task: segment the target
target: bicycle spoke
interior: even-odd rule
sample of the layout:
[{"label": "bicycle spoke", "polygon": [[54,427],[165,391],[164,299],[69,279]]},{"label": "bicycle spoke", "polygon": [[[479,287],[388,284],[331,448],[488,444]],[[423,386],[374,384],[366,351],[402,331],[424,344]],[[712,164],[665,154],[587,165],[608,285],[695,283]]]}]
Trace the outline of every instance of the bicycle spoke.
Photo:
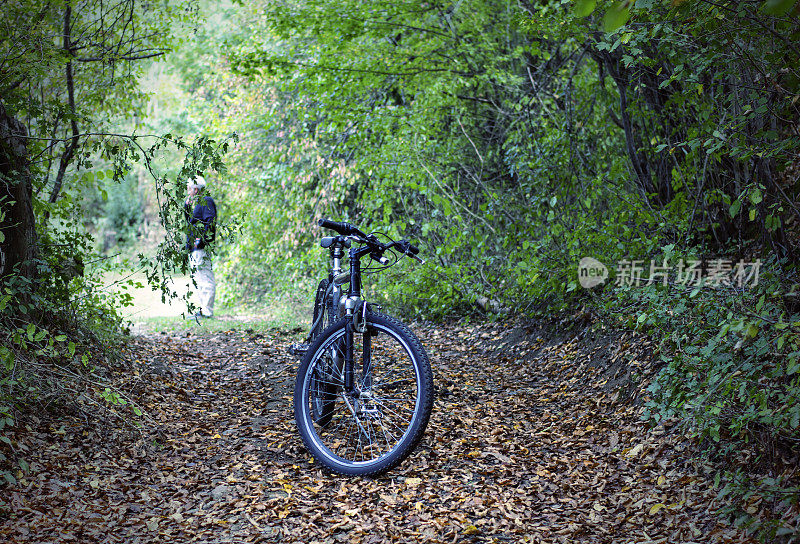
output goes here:
[{"label": "bicycle spoke", "polygon": [[[338,397],[339,403],[328,427],[318,429],[319,436],[328,443],[331,451],[354,462],[367,462],[391,451],[401,439],[412,419],[417,395],[414,379],[409,378],[408,373],[415,371],[409,359],[405,361],[405,369],[401,364],[403,358],[399,355],[406,355],[401,344],[390,335],[382,334],[370,337],[368,342],[362,342],[363,337],[357,337],[354,356],[359,362],[366,361],[356,382],[361,389],[361,398],[349,398],[344,392]],[[343,374],[334,368],[332,376],[330,366],[319,365],[327,370],[317,380],[318,395],[327,387],[343,388]],[[384,396],[380,393],[393,392],[392,396]],[[369,352],[366,356],[363,352],[365,344]],[[331,357],[326,357],[328,363]]]}]

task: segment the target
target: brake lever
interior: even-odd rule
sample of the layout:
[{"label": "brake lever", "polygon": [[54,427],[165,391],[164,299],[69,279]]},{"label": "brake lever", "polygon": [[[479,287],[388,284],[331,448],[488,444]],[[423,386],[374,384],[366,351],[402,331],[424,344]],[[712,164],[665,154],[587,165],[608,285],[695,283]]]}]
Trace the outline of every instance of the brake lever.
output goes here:
[{"label": "brake lever", "polygon": [[[398,245],[405,256],[410,257],[416,261],[420,264],[425,264],[425,260],[419,257],[415,253],[411,253],[411,243],[407,240],[401,240]],[[416,250],[419,251],[419,249]]]},{"label": "brake lever", "polygon": [[403,254],[407,256],[412,258],[421,264],[425,264],[425,260],[424,260],[417,255],[411,252],[411,247],[412,247],[411,243],[406,240],[401,240],[403,241],[395,242],[401,250]]}]

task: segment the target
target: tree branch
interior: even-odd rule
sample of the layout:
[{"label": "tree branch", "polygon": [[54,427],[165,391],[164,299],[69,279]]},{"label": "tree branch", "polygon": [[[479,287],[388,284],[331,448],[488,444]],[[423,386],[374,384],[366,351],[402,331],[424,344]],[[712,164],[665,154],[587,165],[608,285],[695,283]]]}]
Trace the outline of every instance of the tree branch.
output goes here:
[{"label": "tree branch", "polygon": [[55,202],[59,195],[63,182],[64,175],[78,145],[79,139],[79,131],[76,118],[75,97],[72,59],[73,55],[70,32],[71,14],[71,4],[67,3],[64,14],[64,24],[63,47],[66,54],[69,59],[66,64],[66,82],[68,93],[68,104],[70,115],[70,123],[72,135],[63,154],[62,154],[57,175],[48,200],[51,204]]},{"label": "tree branch", "polygon": [[74,60],[81,62],[93,62],[113,60],[132,61],[142,60],[162,56],[171,51],[172,50],[166,48],[161,50],[156,50],[157,52],[146,54],[132,56],[106,57],[102,56],[98,57],[75,57]]}]

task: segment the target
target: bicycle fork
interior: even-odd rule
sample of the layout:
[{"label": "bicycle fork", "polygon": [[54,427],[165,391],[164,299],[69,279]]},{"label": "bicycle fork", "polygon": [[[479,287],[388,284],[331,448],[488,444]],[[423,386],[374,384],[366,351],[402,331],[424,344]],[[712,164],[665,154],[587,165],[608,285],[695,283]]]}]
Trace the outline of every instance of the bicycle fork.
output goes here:
[{"label": "bicycle fork", "polygon": [[353,315],[350,311],[346,317],[345,334],[344,381],[345,393],[357,398],[358,394],[355,388],[354,383],[354,351],[355,335],[353,319]]},{"label": "bicycle fork", "polygon": [[[355,323],[354,314],[347,316],[345,332],[344,381],[344,401],[351,412],[357,423],[360,437],[364,438],[367,444],[371,444],[373,432],[367,421],[374,421],[382,419],[382,414],[372,395],[372,377],[371,373],[372,355],[372,335],[366,328],[365,323],[362,331]],[[361,383],[356,386],[355,353],[355,334],[362,334],[362,355],[361,359],[362,375]]]},{"label": "bicycle fork", "polygon": [[[367,327],[367,304],[362,300],[352,297],[346,301],[346,310],[344,372],[344,389],[350,394],[358,398],[363,389],[369,389],[371,385],[371,376],[372,336]],[[362,375],[364,379],[361,388],[355,388],[355,337],[357,333],[363,334],[362,347]]]}]

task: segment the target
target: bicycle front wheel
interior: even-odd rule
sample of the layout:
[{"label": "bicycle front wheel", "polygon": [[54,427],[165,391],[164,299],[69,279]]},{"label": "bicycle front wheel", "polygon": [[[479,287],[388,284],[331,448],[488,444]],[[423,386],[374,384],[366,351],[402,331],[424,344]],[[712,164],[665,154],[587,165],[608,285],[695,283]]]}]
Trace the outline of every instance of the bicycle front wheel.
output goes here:
[{"label": "bicycle front wheel", "polygon": [[[433,401],[432,370],[425,350],[415,335],[400,321],[381,314],[369,313],[365,333],[354,334],[354,390],[349,392],[344,389],[343,367],[330,364],[331,354],[339,351],[344,340],[346,320],[340,320],[328,328],[310,347],[299,368],[294,397],[295,420],[305,446],[319,463],[331,471],[347,475],[376,475],[396,466],[411,453],[422,437],[431,413]],[[326,391],[325,418],[314,417],[321,384]]]}]

